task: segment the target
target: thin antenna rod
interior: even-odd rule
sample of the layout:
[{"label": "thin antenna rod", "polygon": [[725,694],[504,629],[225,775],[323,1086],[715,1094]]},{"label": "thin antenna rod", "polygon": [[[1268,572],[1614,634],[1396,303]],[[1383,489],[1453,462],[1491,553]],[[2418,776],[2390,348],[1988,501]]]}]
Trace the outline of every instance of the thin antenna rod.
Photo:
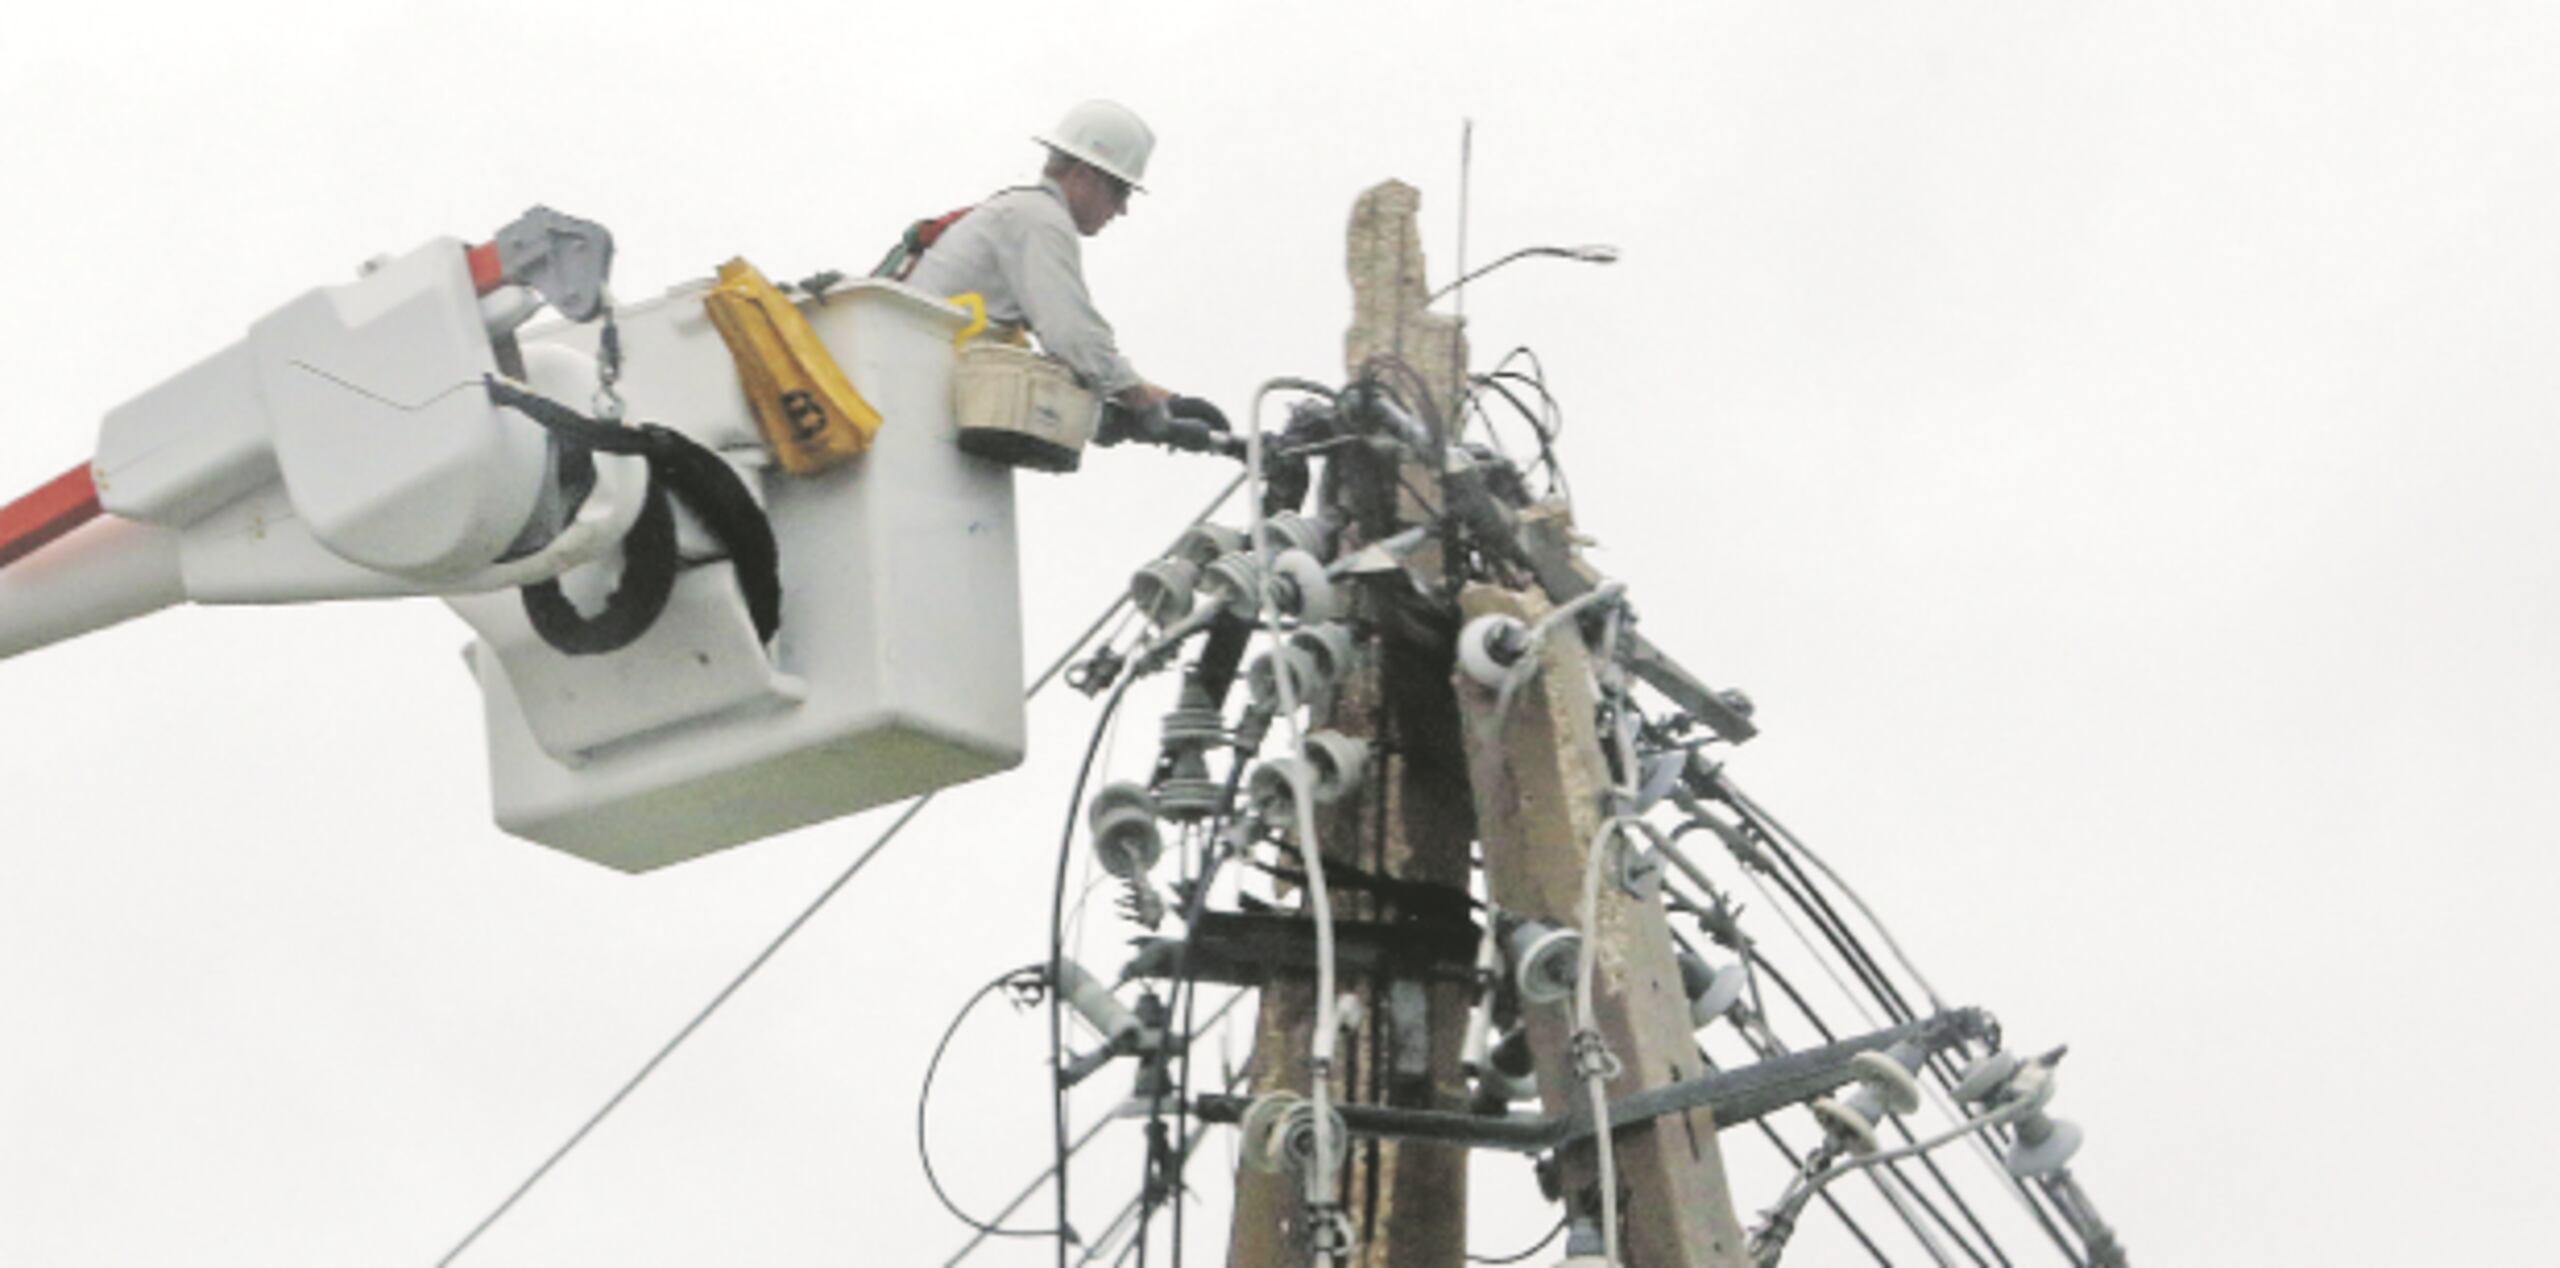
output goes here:
[{"label": "thin antenna rod", "polygon": [[1455,269],[1455,275],[1460,279],[1455,294],[1455,314],[1462,327],[1464,318],[1464,280],[1467,276],[1466,259],[1468,222],[1471,187],[1472,118],[1462,119],[1460,166],[1460,181]]}]

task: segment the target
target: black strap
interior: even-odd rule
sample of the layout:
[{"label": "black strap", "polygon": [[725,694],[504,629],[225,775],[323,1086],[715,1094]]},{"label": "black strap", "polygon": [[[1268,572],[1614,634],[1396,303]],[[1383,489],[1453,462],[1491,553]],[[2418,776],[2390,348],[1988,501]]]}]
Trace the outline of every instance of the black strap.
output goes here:
[{"label": "black strap", "polygon": [[[1373,873],[1339,859],[1328,858],[1323,866],[1329,888],[1369,892],[1393,904],[1409,918],[1426,923],[1468,923],[1472,911],[1484,904],[1462,888],[1434,882],[1401,879]],[[1305,871],[1285,864],[1255,861],[1251,864],[1272,877],[1303,887],[1309,882]]]},{"label": "black strap", "polygon": [[778,547],[768,519],[737,472],[717,454],[680,432],[655,424],[621,427],[599,422],[556,402],[489,376],[483,379],[494,403],[518,411],[572,445],[603,452],[641,456],[651,475],[639,518],[624,543],[625,573],[600,614],[591,618],[579,613],[552,579],[523,588],[527,619],[550,646],[569,656],[619,651],[645,633],[665,610],[679,566],[669,493],[686,505],[722,547],[732,565],[760,641],[771,641],[782,623]]},{"label": "black strap", "polygon": [[548,646],[568,656],[611,653],[632,644],[654,624],[668,603],[677,572],[675,528],[664,485],[652,475],[638,519],[622,543],[624,566],[620,581],[607,599],[603,611],[590,618],[569,601],[556,578],[525,585],[520,592],[526,618]]}]

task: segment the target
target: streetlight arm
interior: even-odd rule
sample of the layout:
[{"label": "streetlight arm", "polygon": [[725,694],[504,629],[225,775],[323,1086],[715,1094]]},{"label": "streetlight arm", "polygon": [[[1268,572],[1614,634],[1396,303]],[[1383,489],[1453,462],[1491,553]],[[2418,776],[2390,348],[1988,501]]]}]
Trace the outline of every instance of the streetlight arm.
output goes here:
[{"label": "streetlight arm", "polygon": [[1607,244],[1588,244],[1579,246],[1567,247],[1547,245],[1527,247],[1513,251],[1465,274],[1427,295],[1425,307],[1471,281],[1519,259],[1535,256],[1551,256],[1598,264],[1612,263],[1620,257],[1617,248]]}]

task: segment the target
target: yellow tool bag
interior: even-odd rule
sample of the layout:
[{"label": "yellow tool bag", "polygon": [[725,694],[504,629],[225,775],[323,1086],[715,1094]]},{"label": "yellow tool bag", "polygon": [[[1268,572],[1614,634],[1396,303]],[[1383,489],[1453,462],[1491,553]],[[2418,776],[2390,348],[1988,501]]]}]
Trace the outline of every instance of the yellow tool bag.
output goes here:
[{"label": "yellow tool bag", "polygon": [[705,296],[705,307],[732,354],[744,392],[768,444],[788,473],[805,477],[828,469],[865,452],[882,423],[881,416],[855,389],[796,306],[747,261],[738,257],[719,267],[716,287]]}]

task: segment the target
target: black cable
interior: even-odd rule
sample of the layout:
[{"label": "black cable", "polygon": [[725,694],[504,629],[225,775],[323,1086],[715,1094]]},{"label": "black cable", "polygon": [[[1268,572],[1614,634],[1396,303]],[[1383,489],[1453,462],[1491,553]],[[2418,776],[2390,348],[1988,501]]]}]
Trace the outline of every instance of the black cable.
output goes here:
[{"label": "black cable", "polygon": [[1771,822],[1745,811],[1745,815],[1766,853],[1777,861],[1802,890],[1799,904],[1819,923],[1825,923],[1834,932],[1834,944],[1860,971],[1860,977],[1871,981],[1870,989],[1899,1023],[1914,1019],[1916,1012],[1888,974],[1795,858],[1792,850],[1767,826]]},{"label": "black cable", "polygon": [[1059,1268],[1067,1268],[1067,1245],[1076,1238],[1069,1217],[1069,1149],[1067,1140],[1062,991],[1057,989],[1064,952],[1063,929],[1066,885],[1077,821],[1084,807],[1084,792],[1110,722],[1138,675],[1130,672],[1115,685],[1096,722],[1077,775],[1065,817],[1056,866],[1050,926],[1048,970],[1052,987],[1049,1002],[1050,1028],[1049,1063],[1052,1080],[1053,1158],[1056,1171],[1056,1258]]},{"label": "black cable", "polygon": [[[1570,486],[1552,444],[1551,434],[1528,405],[1493,376],[1480,376],[1473,381],[1478,388],[1491,391],[1505,399],[1527,422],[1538,442],[1540,453],[1539,461],[1549,472],[1552,491],[1570,501]],[[1484,409],[1477,395],[1471,394],[1469,401],[1478,416],[1485,419],[1488,435],[1493,435],[1492,414]]]},{"label": "black cable", "polygon": [[[1745,953],[1757,971],[1767,975],[1826,1043],[1837,1042],[1837,1036],[1786,977],[1755,948],[1748,948]],[[1951,1181],[1928,1155],[1923,1154],[1921,1160],[1971,1227],[1981,1236],[1985,1245],[2003,1265],[2010,1263],[2005,1253]],[[1907,1143],[1915,1139],[1897,1118],[1889,1121]]]},{"label": "black cable", "polygon": [[[1800,842],[1771,815],[1727,783],[1727,803],[1743,816],[1747,827],[1773,859],[1801,885],[1801,893],[1790,890],[1798,905],[1822,927],[1835,947],[1897,1022],[1911,1021],[1917,1014],[1877,960],[1795,859]],[[1933,1052],[1929,1066],[1944,1087],[1951,1087],[1960,1078],[1949,1058]],[[1960,1049],[1970,1055],[1969,1044]]]},{"label": "black cable", "polygon": [[[1909,1182],[1893,1164],[1887,1164],[1887,1168],[1892,1170],[1897,1179],[1901,1180],[1909,1194],[1936,1223],[1950,1235],[1972,1260],[1981,1268],[1990,1268],[1981,1255],[1952,1225],[1928,1198]],[[1812,1013],[1800,996],[1796,995],[1792,987],[1782,981],[1781,986],[1823,1035],[1827,1043],[1833,1041],[1830,1031]],[[1962,1199],[1941,1175],[1941,1186],[1946,1189],[1947,1195],[1960,1209],[1964,1209],[1969,1222],[1981,1233],[1987,1243],[1991,1242],[1990,1235],[1982,1229],[1978,1221],[1973,1220],[1969,1208],[1965,1208]],[[1781,1153],[1788,1155],[1791,1163],[1801,1170],[1801,1165],[1764,1121],[1759,1120],[1763,1132],[1770,1136],[1772,1143],[1778,1145]],[[1922,1237],[1922,1233],[1908,1212],[1895,1206],[1895,1213],[1907,1226],[1911,1227],[1916,1237]],[[1826,1188],[1818,1194],[1845,1222],[1848,1218]],[[1672,934],[1674,943],[1696,955],[1695,949],[1675,930]],[[1897,1117],[1889,1120],[1897,1130],[1901,1132],[1906,1142],[1913,1139]],[[2006,1257],[1999,1252],[1996,1243],[1991,1243],[1992,1255],[2006,1268],[2008,1264]],[[1702,1045],[1699,1050],[1699,1057],[1712,1069],[1716,1067]],[[1771,1054],[1760,1050],[1760,1045],[1752,1043],[1750,1047],[1764,1057]],[[1746,948],[1746,955],[1755,960],[1759,958],[1756,950]],[[1677,893],[1667,884],[1664,889],[1667,895],[1678,897]],[[1785,1051],[1782,1043],[1777,1051]],[[1775,969],[1770,969],[1772,976],[1776,976]],[[1927,1162],[1927,1156],[1922,1154],[1922,1160]],[[1868,1249],[1874,1251],[1871,1242]],[[1861,1241],[1866,1240],[1861,1232]],[[1744,1038],[1749,1041],[1747,1033]]]},{"label": "black cable", "polygon": [[[1735,808],[1769,854],[1813,892],[1811,903],[1774,870],[1767,873],[1825,932],[1825,936],[1861,978],[1882,977],[1881,968],[1818,891],[1784,846],[1796,838],[1770,815],[1736,790],[1727,803]],[[2074,1247],[2045,1205],[2049,1199],[1995,1163],[1991,1164],[2007,1186],[2024,1198],[2025,1204],[2069,1263],[2085,1268],[2085,1255]],[[1890,983],[1869,981],[1868,987],[1891,1014],[1899,1007],[1897,1020],[1908,1021],[1912,1015],[1909,1005]],[[1943,1090],[1951,1090],[1960,1077],[1943,1054],[1932,1053],[1926,1064],[1928,1072]],[[1841,945],[1842,939],[1859,948],[1856,956]],[[2006,1135],[1995,1130],[1994,1140]],[[1839,925],[1838,935],[1833,933],[1833,924]]]},{"label": "black cable", "polygon": [[1486,1257],[1470,1254],[1466,1256],[1466,1262],[1489,1265],[1505,1265],[1519,1263],[1538,1253],[1550,1244],[1568,1228],[1570,1220],[1570,1215],[1563,1217],[1537,1242],[1522,1250],[1508,1255],[1496,1257]]},{"label": "black cable", "polygon": [[1815,924],[1817,930],[1870,995],[1878,1001],[1891,1024],[1903,1024],[1913,1020],[1909,1009],[1887,983],[1879,982],[1869,964],[1850,949],[1848,937],[1832,925],[1824,916],[1824,909],[1808,898],[1788,876],[1774,869],[1767,876],[1789,900]]},{"label": "black cable", "polygon": [[[2003,1268],[2011,1268],[2011,1262],[1996,1239],[1982,1223],[1955,1187],[1951,1179],[1938,1166],[1931,1154],[1922,1152],[1916,1159],[1934,1180],[1982,1242],[1984,1247]],[[1917,1143],[1912,1133],[1896,1119],[1894,1125],[1906,1144]],[[1932,1207],[1931,1214],[1944,1225],[1944,1220]],[[1920,1196],[1915,1186],[1914,1197]]]},{"label": "black cable", "polygon": [[[1205,907],[1216,875],[1229,856],[1222,839],[1228,816],[1251,755],[1239,750],[1234,755],[1223,794],[1206,835],[1201,870],[1186,901],[1184,936],[1176,955],[1177,990],[1181,999],[1181,1024],[1184,1034],[1191,1034],[1198,992],[1197,984],[1188,978],[1188,964],[1194,930]],[[1190,1105],[1192,1064],[1191,1048],[1187,1043],[1180,1056],[1177,1095],[1184,1112],[1177,1121],[1177,1154],[1187,1162],[1192,1145]],[[1185,1252],[1185,1209],[1181,1201],[1184,1172],[1178,1170],[1174,1194],[1174,1266],[1180,1268]]]},{"label": "black cable", "polygon": [[[1221,1005],[1199,1028],[1188,1033],[1181,1045],[1186,1052],[1204,1038],[1209,1028],[1220,1024],[1248,992],[1240,990]],[[1044,1170],[1019,1192],[995,1218],[1001,1219],[1028,1201],[1037,1189],[1048,1182],[1054,1171]],[[1092,1123],[1071,1145],[1069,1153],[1079,1152],[1118,1119],[1116,1115],[1106,1112]],[[982,1232],[963,1246],[945,1265],[957,1264],[987,1240]],[[1244,1072],[1237,1070],[1222,1087],[1223,1092],[1232,1093],[1237,1083],[1242,1080]]]},{"label": "black cable", "polygon": [[[1766,974],[1789,999],[1796,1009],[1827,1043],[1836,1042],[1837,1036],[1786,977],[1754,947],[1745,950],[1756,971]],[[2004,1251],[1963,1198],[1952,1182],[1928,1155],[1923,1154],[1921,1159],[1968,1223],[1980,1234],[1985,1244],[2003,1264],[2010,1263]],[[1907,1143],[1914,1138],[1897,1118],[1892,1123]]]},{"label": "black cable", "polygon": [[[1063,929],[1066,885],[1077,819],[1084,807],[1084,791],[1111,720],[1133,684],[1144,676],[1133,669],[1118,680],[1104,705],[1087,746],[1068,805],[1061,837],[1053,887],[1049,942],[1049,967],[1054,983],[1064,952]],[[1059,1268],[1066,1268],[1066,1247],[1075,1236],[1068,1215],[1070,1150],[1067,1139],[1063,1054],[1064,1048],[1062,1005],[1059,991],[1051,990],[1049,1062],[1052,1080],[1053,1160],[1056,1171],[1057,1261]],[[1245,483],[1247,476],[1239,475],[1212,503],[1191,521],[1196,526]]]},{"label": "black cable", "polygon": [[1004,1229],[978,1219],[961,1210],[940,1183],[931,1158],[927,1132],[927,1118],[930,1096],[940,1063],[961,1026],[982,1000],[999,990],[1023,991],[1026,977],[1035,988],[1041,981],[1041,966],[1036,964],[1010,970],[992,979],[973,993],[944,1031],[925,1070],[917,1102],[916,1145],[921,1166],[932,1192],[952,1216],[987,1236],[1033,1237],[1054,1235],[1058,1230]]},{"label": "black cable", "polygon": [[762,950],[641,1066],[639,1070],[499,1204],[438,1261],[439,1268],[449,1264],[510,1209],[614,1111],[749,980],[933,800],[934,793],[919,797],[782,929]]}]

